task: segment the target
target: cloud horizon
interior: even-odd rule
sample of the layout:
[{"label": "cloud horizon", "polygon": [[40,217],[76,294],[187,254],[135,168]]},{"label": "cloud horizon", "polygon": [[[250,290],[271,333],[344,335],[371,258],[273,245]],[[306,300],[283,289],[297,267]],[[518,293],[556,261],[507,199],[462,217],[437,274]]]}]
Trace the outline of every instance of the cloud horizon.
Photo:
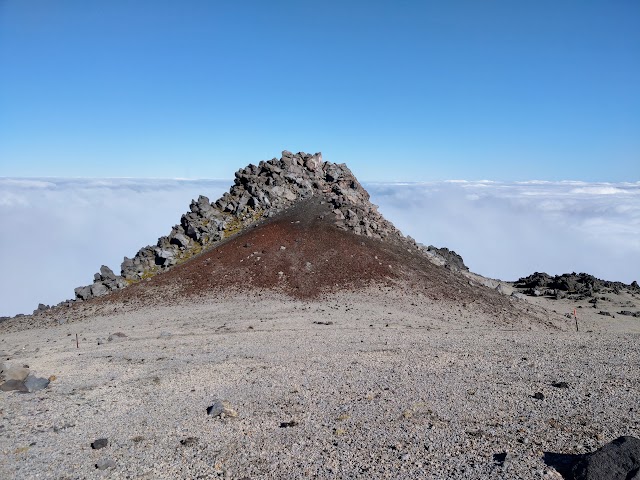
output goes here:
[{"label": "cloud horizon", "polygon": [[[628,283],[636,280],[640,261],[640,182],[527,181],[515,182],[451,180],[434,182],[362,182],[382,214],[404,233],[424,244],[450,248],[460,254],[472,271],[488,277],[511,281],[540,270],[549,273],[586,272],[600,278]],[[118,273],[124,256],[132,257],[142,246],[155,244],[158,237],[166,235],[188,209],[191,199],[204,194],[213,202],[229,189],[232,181],[203,179],[99,178],[0,178],[0,221],[9,228],[0,240],[1,261],[7,272],[0,281],[1,316],[29,313],[40,303],[56,304],[73,296],[73,288],[91,283],[94,274],[104,263]]]}]

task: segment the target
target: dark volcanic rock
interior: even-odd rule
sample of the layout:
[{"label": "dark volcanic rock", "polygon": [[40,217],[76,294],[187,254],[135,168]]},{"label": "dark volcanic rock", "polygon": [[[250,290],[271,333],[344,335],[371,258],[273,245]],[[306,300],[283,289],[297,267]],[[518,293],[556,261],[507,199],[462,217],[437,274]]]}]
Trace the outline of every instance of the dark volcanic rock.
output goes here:
[{"label": "dark volcanic rock", "polygon": [[574,480],[600,480],[604,479],[613,480],[631,480],[639,478],[640,472],[640,439],[629,436],[624,436],[616,439],[594,452],[583,456],[573,467],[572,472]]},{"label": "dark volcanic rock", "polygon": [[98,439],[97,439],[93,442],[91,444],[92,449],[96,449],[95,450],[104,448],[108,446],[109,442],[107,438],[100,438]]},{"label": "dark volcanic rock", "polygon": [[618,293],[623,290],[635,290],[634,284],[628,285],[621,282],[615,282],[602,280],[585,273],[575,273],[552,276],[545,273],[534,272],[534,274],[518,279],[514,284],[515,288],[526,290],[526,293],[552,296],[561,297],[563,293],[579,295],[589,297],[598,292],[608,289],[614,293]]}]

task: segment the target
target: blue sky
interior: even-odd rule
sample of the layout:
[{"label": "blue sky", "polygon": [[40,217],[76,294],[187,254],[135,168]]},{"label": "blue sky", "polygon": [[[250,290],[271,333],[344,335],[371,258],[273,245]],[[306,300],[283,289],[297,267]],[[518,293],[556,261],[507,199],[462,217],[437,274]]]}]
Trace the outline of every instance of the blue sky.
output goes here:
[{"label": "blue sky", "polygon": [[447,179],[639,181],[640,175],[640,1],[533,1],[262,2],[78,0],[0,0],[0,176],[41,176],[228,178],[243,165],[279,155],[281,150],[322,151],[326,160],[347,163],[362,181]]}]

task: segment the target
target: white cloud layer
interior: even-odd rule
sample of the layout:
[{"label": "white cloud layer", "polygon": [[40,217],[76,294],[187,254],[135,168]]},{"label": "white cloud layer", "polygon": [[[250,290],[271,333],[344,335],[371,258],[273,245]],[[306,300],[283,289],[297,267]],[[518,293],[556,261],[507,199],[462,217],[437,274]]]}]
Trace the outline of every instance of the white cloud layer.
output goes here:
[{"label": "white cloud layer", "polygon": [[419,242],[452,249],[461,254],[472,271],[494,278],[513,280],[537,271],[555,274],[570,272],[586,272],[608,280],[629,282],[640,278],[640,183],[597,184],[580,182],[517,182],[513,183],[452,181],[444,182],[396,185],[392,184],[367,184],[373,201],[379,204],[381,212],[406,234],[412,236]]},{"label": "white cloud layer", "polygon": [[[382,213],[406,234],[425,244],[448,247],[462,255],[471,270],[486,276],[511,280],[540,270],[553,274],[584,271],[605,279],[629,282],[640,278],[640,183],[599,184],[579,182],[528,182],[506,183],[487,181],[450,181],[446,182],[393,184],[371,183],[364,185]],[[232,183],[227,180],[90,179],[0,179],[0,221],[4,228],[0,240],[0,260],[4,274],[0,276],[0,316],[31,312],[39,303],[54,304],[72,296],[74,287],[88,284],[103,263],[118,273],[123,256],[132,256],[143,246],[153,244],[159,236],[166,235],[188,209],[191,199],[203,194],[215,201]]]},{"label": "white cloud layer", "polygon": [[77,286],[91,284],[94,275],[103,263],[118,273],[124,256],[132,257],[141,247],[154,244],[159,236],[166,235],[188,209],[191,200],[201,194],[216,199],[231,186],[228,180],[85,179],[0,179],[0,221],[3,226],[3,233],[0,237],[0,260],[4,274],[0,276],[0,315],[13,315],[17,313],[30,313],[39,303],[56,304],[65,299],[74,297],[73,289]]}]

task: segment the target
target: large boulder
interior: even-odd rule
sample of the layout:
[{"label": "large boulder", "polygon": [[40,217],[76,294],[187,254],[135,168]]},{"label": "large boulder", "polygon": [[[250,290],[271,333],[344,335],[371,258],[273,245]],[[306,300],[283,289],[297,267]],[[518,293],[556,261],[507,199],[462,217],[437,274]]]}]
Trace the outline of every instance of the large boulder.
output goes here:
[{"label": "large boulder", "polygon": [[87,300],[91,298],[91,286],[81,286],[83,287],[78,287],[74,289],[74,294],[75,292],[76,299],[83,300]]},{"label": "large boulder", "polygon": [[582,457],[572,468],[572,472],[574,480],[636,480],[640,479],[640,439],[630,436],[622,436],[605,445],[598,450]]}]

